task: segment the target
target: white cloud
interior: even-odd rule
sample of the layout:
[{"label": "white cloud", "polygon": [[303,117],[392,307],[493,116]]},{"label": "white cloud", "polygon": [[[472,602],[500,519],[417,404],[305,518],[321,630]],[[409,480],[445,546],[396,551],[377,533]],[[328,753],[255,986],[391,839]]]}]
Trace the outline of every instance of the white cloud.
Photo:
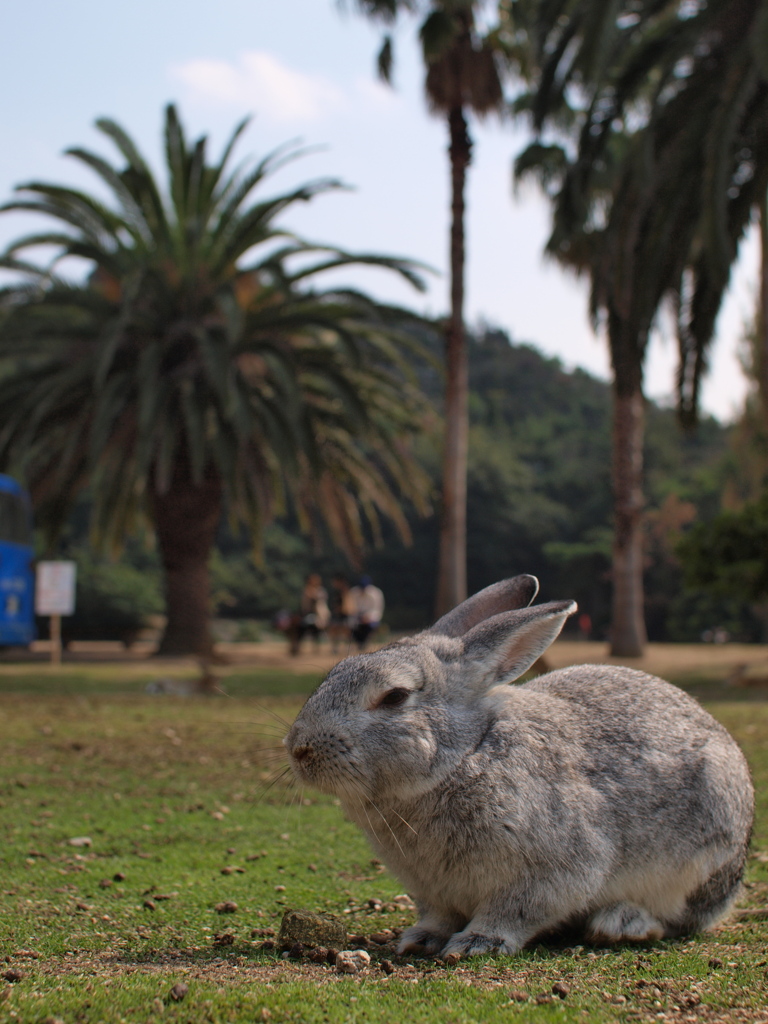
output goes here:
[{"label": "white cloud", "polygon": [[290,68],[273,55],[262,51],[248,51],[241,54],[235,62],[201,58],[173,66],[170,70],[171,77],[184,85],[192,98],[219,105],[246,107],[275,121],[288,122],[316,120],[336,111],[345,104],[344,94],[325,77],[306,74]]},{"label": "white cloud", "polygon": [[403,103],[402,96],[393,88],[373,78],[358,77],[355,81],[355,89],[357,97],[361,100],[365,106],[373,106],[380,111],[388,112],[402,109]]}]

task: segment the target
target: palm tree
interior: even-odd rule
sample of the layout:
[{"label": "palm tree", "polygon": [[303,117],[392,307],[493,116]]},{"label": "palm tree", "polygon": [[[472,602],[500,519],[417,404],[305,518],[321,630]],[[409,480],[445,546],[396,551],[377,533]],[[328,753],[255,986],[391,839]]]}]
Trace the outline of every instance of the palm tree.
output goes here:
[{"label": "palm tree", "polygon": [[759,217],[761,252],[760,274],[757,306],[755,346],[752,359],[753,365],[752,369],[757,379],[761,410],[765,424],[768,428],[768,192],[765,192],[759,204]]},{"label": "palm tree", "polygon": [[[768,7],[764,0],[724,0],[698,5],[659,0],[608,5],[579,3],[574,0],[534,0],[529,28],[538,58],[538,88],[527,100],[539,138],[518,161],[517,174],[535,171],[548,189],[553,201],[553,230],[547,250],[565,264],[590,277],[592,316],[605,320],[614,377],[614,486],[615,518],[612,654],[627,656],[641,655],[645,639],[642,579],[643,364],[650,330],[662,302],[669,298],[676,312],[680,358],[678,389],[681,418],[688,425],[695,419],[701,378],[730,269],[753,208],[768,184],[768,87],[754,39]],[[566,145],[546,143],[547,131],[566,135]]]},{"label": "palm tree", "polygon": [[[492,112],[501,113],[505,104],[497,62],[497,41],[492,33],[481,35],[476,19],[481,0],[359,0],[356,4],[363,13],[386,24],[394,22],[401,11],[423,14],[419,32],[426,71],[425,90],[429,111],[445,119],[448,128],[451,183],[450,272],[450,312],[445,329],[445,432],[442,475],[442,499],[436,615],[443,615],[466,598],[466,514],[468,435],[468,366],[464,324],[465,204],[465,182],[471,159],[472,143],[468,126],[468,113],[482,117]],[[386,34],[378,59],[379,74],[389,83],[392,69],[392,37]]]},{"label": "palm tree", "polygon": [[[168,622],[160,652],[210,652],[208,560],[224,507],[255,536],[274,511],[292,507],[307,528],[322,519],[334,540],[353,555],[384,513],[407,533],[397,493],[424,505],[423,475],[408,452],[408,437],[418,426],[421,407],[417,390],[402,367],[408,315],[350,289],[318,290],[311,281],[323,271],[357,263],[384,267],[421,286],[412,263],[311,245],[274,225],[285,209],[338,186],[334,180],[320,180],[269,198],[251,198],[267,176],[298,154],[286,148],[253,165],[229,170],[231,153],[247,122],[239,124],[216,163],[208,163],[206,137],[188,143],[173,105],[164,119],[168,186],[166,195],[128,134],[110,119],[96,122],[123,155],[122,168],[83,148],[68,151],[109,186],[111,203],[78,189],[36,182],[20,186],[21,196],[1,209],[42,214],[58,222],[52,229],[28,235],[12,244],[0,264],[18,276],[0,297],[0,464],[22,473],[36,497],[41,521],[54,533],[85,486],[92,490],[94,540],[117,548],[143,515],[153,525],[165,575]],[[72,282],[58,272],[64,257],[77,257],[89,267],[86,279]],[[46,269],[28,261],[25,253],[39,246],[54,247],[57,256]]]}]

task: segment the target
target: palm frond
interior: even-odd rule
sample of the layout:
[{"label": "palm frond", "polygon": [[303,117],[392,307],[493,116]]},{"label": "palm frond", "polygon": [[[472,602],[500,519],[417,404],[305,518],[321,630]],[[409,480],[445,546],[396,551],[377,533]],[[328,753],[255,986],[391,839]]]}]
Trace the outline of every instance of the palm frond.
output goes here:
[{"label": "palm frond", "polygon": [[[109,188],[109,201],[55,185],[30,183],[29,195],[6,206],[45,214],[56,227],[17,239],[0,262],[20,278],[0,294],[0,409],[0,466],[22,465],[52,531],[60,526],[79,489],[89,483],[94,495],[92,530],[99,542],[113,547],[142,517],[151,520],[156,506],[184,474],[195,487],[220,480],[231,513],[257,535],[274,511],[291,503],[308,524],[326,517],[333,536],[353,554],[386,515],[404,532],[403,496],[424,506],[425,481],[409,449],[424,415],[407,354],[418,349],[412,330],[418,318],[404,310],[380,304],[357,289],[321,289],[316,282],[323,273],[354,265],[379,267],[423,288],[422,267],[406,259],[312,244],[279,227],[277,220],[291,206],[343,186],[334,179],[320,179],[265,199],[253,195],[267,177],[301,153],[294,143],[228,175],[227,168],[246,121],[237,126],[217,164],[208,165],[205,138],[189,142],[173,105],[165,118],[166,196],[129,135],[111,120],[97,122],[128,164],[121,170],[83,148],[69,151]],[[85,280],[73,283],[23,257],[43,244],[57,248],[54,262],[76,254],[92,266]]]}]

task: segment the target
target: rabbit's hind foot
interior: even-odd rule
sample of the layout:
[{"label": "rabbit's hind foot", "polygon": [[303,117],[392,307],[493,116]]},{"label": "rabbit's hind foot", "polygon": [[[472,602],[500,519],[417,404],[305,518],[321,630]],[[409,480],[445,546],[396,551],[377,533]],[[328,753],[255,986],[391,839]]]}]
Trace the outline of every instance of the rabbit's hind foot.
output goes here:
[{"label": "rabbit's hind foot", "polygon": [[449,934],[439,934],[417,923],[403,932],[397,947],[398,954],[413,953],[429,956],[436,956],[443,949]]},{"label": "rabbit's hind foot", "polygon": [[666,930],[664,926],[642,907],[627,903],[619,903],[600,909],[592,916],[587,925],[587,936],[590,941],[608,943],[635,942],[648,942],[662,938]]}]

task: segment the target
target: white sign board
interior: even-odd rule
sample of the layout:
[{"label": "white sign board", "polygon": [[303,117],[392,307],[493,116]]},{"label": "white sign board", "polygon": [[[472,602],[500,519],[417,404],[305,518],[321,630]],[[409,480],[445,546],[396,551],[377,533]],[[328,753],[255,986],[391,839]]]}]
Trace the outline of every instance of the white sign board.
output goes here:
[{"label": "white sign board", "polygon": [[75,603],[76,562],[71,561],[42,561],[37,564],[36,574],[35,607],[36,614],[65,616],[74,614]]}]

